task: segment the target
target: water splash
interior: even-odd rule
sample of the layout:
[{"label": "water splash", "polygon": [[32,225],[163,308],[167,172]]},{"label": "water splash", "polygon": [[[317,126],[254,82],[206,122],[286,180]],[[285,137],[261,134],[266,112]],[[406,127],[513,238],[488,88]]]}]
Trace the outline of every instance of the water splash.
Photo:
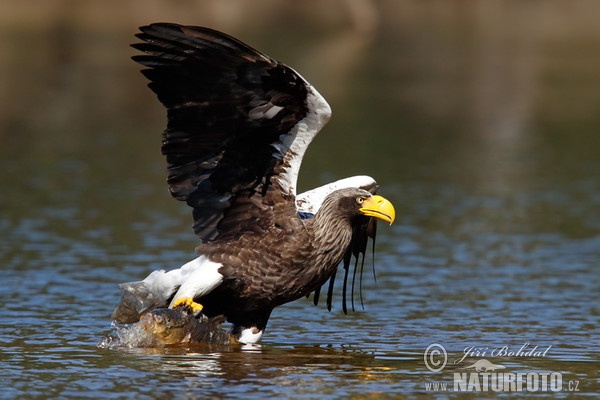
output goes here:
[{"label": "water splash", "polygon": [[140,348],[161,347],[165,347],[165,344],[157,340],[156,337],[147,330],[142,323],[138,323],[122,325],[118,324],[116,321],[112,321],[111,326],[114,330],[97,344],[98,348],[113,350],[127,348]]}]

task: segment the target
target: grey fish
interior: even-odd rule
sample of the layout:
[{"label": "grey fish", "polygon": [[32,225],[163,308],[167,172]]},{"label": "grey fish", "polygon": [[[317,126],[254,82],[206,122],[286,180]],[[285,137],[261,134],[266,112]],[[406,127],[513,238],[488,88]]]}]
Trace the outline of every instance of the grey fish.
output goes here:
[{"label": "grey fish", "polygon": [[177,307],[175,308],[157,308],[143,315],[139,320],[139,324],[147,334],[152,337],[152,345],[156,347],[182,345],[205,344],[211,344],[228,345],[236,342],[230,333],[222,329],[221,325],[226,319],[222,316],[218,316],[209,318],[201,314],[197,317],[189,310],[185,307]]}]

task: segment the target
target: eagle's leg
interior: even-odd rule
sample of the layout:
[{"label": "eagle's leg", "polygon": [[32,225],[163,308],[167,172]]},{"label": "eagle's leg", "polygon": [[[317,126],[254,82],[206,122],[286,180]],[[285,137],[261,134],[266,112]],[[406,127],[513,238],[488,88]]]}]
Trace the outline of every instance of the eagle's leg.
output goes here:
[{"label": "eagle's leg", "polygon": [[[242,328],[234,327],[233,333],[233,337],[239,342],[245,344],[255,344],[259,341],[262,336],[264,332],[264,327],[263,329],[257,328],[259,327]],[[236,333],[236,328],[238,328],[237,331]]]},{"label": "eagle's leg", "polygon": [[270,308],[269,310],[249,311],[228,318],[229,321],[233,323],[232,335],[238,342],[246,344],[254,344],[259,342],[265,330],[271,312]]},{"label": "eagle's leg", "polygon": [[195,315],[200,313],[202,311],[203,307],[202,305],[194,301],[193,298],[189,297],[185,297],[177,299],[173,302],[172,307],[173,308],[184,306],[189,307]]}]

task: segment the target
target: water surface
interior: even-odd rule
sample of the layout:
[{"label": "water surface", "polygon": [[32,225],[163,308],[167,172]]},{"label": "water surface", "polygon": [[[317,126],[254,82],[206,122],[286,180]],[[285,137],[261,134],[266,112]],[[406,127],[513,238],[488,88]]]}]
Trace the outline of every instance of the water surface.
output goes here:
[{"label": "water surface", "polygon": [[[223,10],[193,18],[185,9],[147,11],[149,15],[117,13],[92,2],[64,16],[51,5],[35,29],[20,29],[18,24],[5,24],[0,37],[9,50],[0,55],[2,69],[10,79],[2,98],[0,164],[0,263],[3,273],[0,288],[0,376],[3,398],[182,398],[258,396],[308,398],[453,396],[448,392],[427,393],[430,383],[445,382],[452,388],[454,371],[483,358],[504,366],[507,373],[561,373],[566,397],[569,382],[578,382],[579,395],[600,392],[600,307],[600,179],[599,59],[600,31],[586,18],[594,12],[574,11],[570,22],[552,27],[561,9],[544,5],[534,14],[545,16],[518,23],[533,11],[526,6],[475,8],[468,14],[444,5],[378,6],[376,22],[341,20],[325,8],[302,12],[282,7],[280,22],[258,15],[253,26],[218,17]],[[381,194],[395,202],[398,218],[392,227],[379,224],[375,281],[368,261],[362,286],[364,310],[356,293],[356,311],[343,316],[339,289],[331,313],[306,298],[275,310],[259,348],[185,349],[105,349],[96,344],[115,333],[109,316],[119,299],[118,283],[141,279],[154,269],[178,267],[195,256],[190,211],[167,194],[159,145],[165,117],[128,56],[135,26],[169,16],[179,22],[211,25],[237,35],[301,70],[324,93],[334,108],[334,119],[309,150],[299,183],[304,190],[347,175],[366,173],[378,178]],[[440,374],[429,371],[422,357],[426,348],[437,342],[448,351],[448,366]],[[492,350],[506,347],[515,352],[522,347],[549,349],[544,356],[490,356]],[[19,22],[38,18],[15,5],[11,10]],[[456,366],[467,347],[481,351]],[[505,28],[503,17],[517,25]]]}]

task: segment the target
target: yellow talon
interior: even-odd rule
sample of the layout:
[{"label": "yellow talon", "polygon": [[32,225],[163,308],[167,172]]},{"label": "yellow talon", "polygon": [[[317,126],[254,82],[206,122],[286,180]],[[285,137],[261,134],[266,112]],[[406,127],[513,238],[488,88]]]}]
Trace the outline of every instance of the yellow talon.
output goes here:
[{"label": "yellow talon", "polygon": [[200,304],[194,301],[191,297],[185,297],[183,298],[178,299],[173,303],[172,308],[174,308],[182,306],[186,306],[190,308],[194,313],[201,312],[203,308],[204,307]]}]

